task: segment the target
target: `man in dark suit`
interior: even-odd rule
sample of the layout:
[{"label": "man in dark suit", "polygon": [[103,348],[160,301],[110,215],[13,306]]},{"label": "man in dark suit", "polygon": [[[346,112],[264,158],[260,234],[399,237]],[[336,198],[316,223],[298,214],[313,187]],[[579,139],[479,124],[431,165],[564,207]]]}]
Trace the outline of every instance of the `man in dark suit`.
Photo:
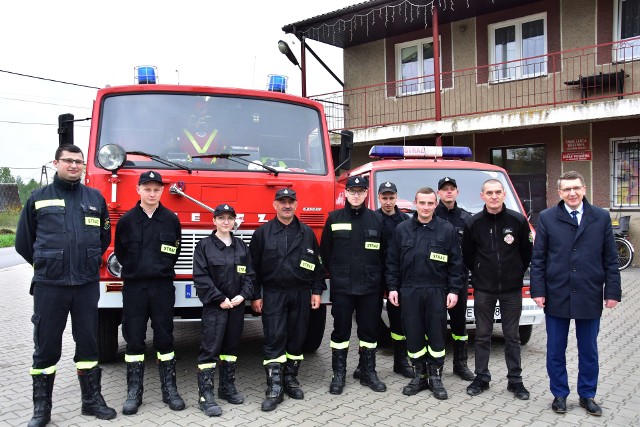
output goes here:
[{"label": "man in dark suit", "polygon": [[591,415],[600,416],[603,412],[594,399],[596,392],[599,368],[598,359],[597,339],[603,307],[614,308],[621,299],[621,281],[618,269],[617,252],[609,213],[603,209],[590,205],[585,197],[586,189],[583,177],[577,172],[571,171],[563,174],[558,181],[558,193],[562,199],[557,206],[546,209],[540,214],[531,263],[531,296],[539,307],[544,307],[547,336],[547,370],[550,381],[550,389],[554,397],[551,409],[558,414],[567,412],[566,399],[570,392],[566,364],[566,351],[570,321],[574,319],[576,332],[579,360],[577,385],[580,405]]}]

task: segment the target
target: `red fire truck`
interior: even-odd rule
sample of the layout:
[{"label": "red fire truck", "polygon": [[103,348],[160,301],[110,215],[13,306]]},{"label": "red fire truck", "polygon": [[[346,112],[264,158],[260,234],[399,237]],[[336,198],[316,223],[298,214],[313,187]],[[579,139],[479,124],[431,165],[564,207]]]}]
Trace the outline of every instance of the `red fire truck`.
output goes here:
[{"label": "red fire truck", "polygon": [[[457,205],[473,214],[483,209],[484,203],[479,196],[482,183],[489,179],[497,179],[503,184],[506,195],[505,203],[507,208],[526,214],[506,171],[494,165],[463,160],[471,156],[471,150],[467,147],[401,146],[373,146],[369,156],[378,160],[355,168],[339,177],[337,185],[337,207],[344,206],[344,190],[348,177],[356,175],[367,177],[370,182],[367,206],[372,209],[380,208],[377,196],[377,190],[380,184],[389,181],[396,183],[398,190],[398,207],[405,211],[414,211],[413,202],[416,190],[424,185],[436,189],[439,179],[449,176],[455,179],[460,192],[457,201]],[[530,297],[529,280],[527,275],[523,289],[522,314],[520,320],[520,338],[523,345],[530,340],[533,325],[541,323],[544,315]],[[469,285],[469,296],[467,314],[467,328],[475,329],[473,290]],[[500,324],[500,307],[497,305],[494,317],[496,323]]]},{"label": "red fire truck", "polygon": [[[278,188],[294,188],[298,195],[298,218],[314,229],[319,239],[328,212],[335,208],[335,177],[328,132],[323,107],[317,102],[279,92],[179,85],[159,85],[146,78],[136,85],[99,89],[93,108],[86,171],[86,185],[98,189],[105,197],[114,231],[120,217],[140,199],[135,190],[139,173],[152,169],[160,172],[166,185],[161,202],[177,214],[182,224],[182,247],[177,266],[175,315],[177,320],[201,319],[201,305],[192,282],[192,257],[196,243],[212,232],[212,208],[221,203],[231,203],[238,214],[236,235],[248,243],[256,227],[274,217],[273,196]],[[120,266],[111,246],[104,255],[100,276],[99,324],[98,339],[101,361],[113,361],[118,351],[118,326],[121,320],[122,303]],[[326,309],[325,305],[313,313],[304,350],[315,350],[320,344],[324,332]],[[62,115],[60,143],[73,142],[72,128],[65,130],[70,115]],[[343,158],[347,159],[352,136],[346,131],[341,138]],[[328,292],[324,292],[323,303],[328,303]]]}]

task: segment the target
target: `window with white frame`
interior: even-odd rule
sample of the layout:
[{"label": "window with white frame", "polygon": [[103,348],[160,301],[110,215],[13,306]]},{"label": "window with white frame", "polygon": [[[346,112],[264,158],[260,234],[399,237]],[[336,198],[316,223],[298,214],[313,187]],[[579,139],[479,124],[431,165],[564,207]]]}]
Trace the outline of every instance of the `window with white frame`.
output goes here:
[{"label": "window with white frame", "polygon": [[611,143],[611,160],[612,182],[611,188],[612,194],[612,205],[615,207],[636,207],[640,206],[639,184],[640,184],[640,138],[613,139]]},{"label": "window with white frame", "polygon": [[542,13],[494,24],[488,26],[489,42],[489,64],[496,64],[490,67],[492,82],[498,82],[547,75],[547,47],[546,14]]},{"label": "window with white frame", "polygon": [[396,49],[397,96],[409,95],[418,93],[431,92],[435,90],[434,61],[434,55],[433,38],[426,38],[419,40],[397,44]]},{"label": "window with white frame", "polygon": [[621,61],[631,60],[640,58],[640,0],[617,0],[617,37],[620,43],[614,47],[614,60]]}]

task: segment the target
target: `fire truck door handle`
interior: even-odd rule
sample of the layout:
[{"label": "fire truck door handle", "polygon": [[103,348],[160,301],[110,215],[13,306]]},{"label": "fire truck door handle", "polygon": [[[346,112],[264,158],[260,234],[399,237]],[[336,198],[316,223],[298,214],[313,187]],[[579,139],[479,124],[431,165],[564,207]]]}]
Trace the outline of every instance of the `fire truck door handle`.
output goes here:
[{"label": "fire truck door handle", "polygon": [[282,187],[291,187],[293,186],[293,182],[281,181],[277,180],[279,181],[266,181],[266,186],[271,187],[277,187],[275,186]]}]

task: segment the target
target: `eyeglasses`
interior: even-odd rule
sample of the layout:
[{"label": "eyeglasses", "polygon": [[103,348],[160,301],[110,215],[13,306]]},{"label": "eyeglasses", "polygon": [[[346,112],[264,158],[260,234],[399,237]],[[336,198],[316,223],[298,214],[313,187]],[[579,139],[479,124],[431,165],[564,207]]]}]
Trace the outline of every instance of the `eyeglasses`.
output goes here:
[{"label": "eyeglasses", "polygon": [[350,195],[356,195],[356,194],[361,196],[366,194],[367,192],[367,190],[363,189],[364,190],[359,190],[347,189],[347,193]]},{"label": "eyeglasses", "polygon": [[84,165],[84,161],[82,160],[73,159],[67,158],[60,158],[59,161],[61,161],[68,165],[76,164],[74,165],[79,166],[80,166]]},{"label": "eyeglasses", "polygon": [[559,190],[565,194],[570,194],[572,190],[573,191],[576,192],[576,193],[583,188],[585,187],[583,186],[574,186],[576,187],[561,188],[563,189]]}]

